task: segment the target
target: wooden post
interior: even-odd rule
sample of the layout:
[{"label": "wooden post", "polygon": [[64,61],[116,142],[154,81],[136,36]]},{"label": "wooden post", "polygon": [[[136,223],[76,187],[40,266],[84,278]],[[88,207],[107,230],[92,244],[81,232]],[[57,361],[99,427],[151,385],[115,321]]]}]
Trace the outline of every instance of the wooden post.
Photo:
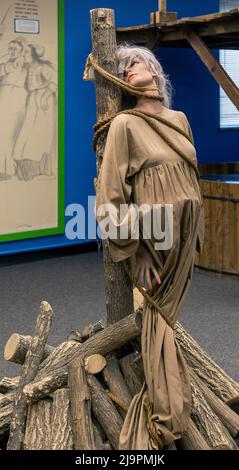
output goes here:
[{"label": "wooden post", "polygon": [[158,0],[158,11],[166,13],[167,9],[167,0]]},{"label": "wooden post", "polygon": [[184,31],[185,37],[188,41],[191,46],[199,56],[202,61],[206,66],[214,78],[217,82],[224,90],[227,95],[239,111],[239,90],[238,88],[230,77],[219,63],[214,57],[211,52],[207,46],[203,41],[194,31],[191,27],[187,25],[183,25],[182,30]]},{"label": "wooden post", "polygon": [[177,18],[177,13],[175,12],[167,12],[167,0],[158,0],[158,11],[150,13],[150,23],[153,24],[163,24],[171,21],[175,21]]},{"label": "wooden post", "polygon": [[[134,312],[133,305],[133,300],[132,287],[127,275],[125,272],[121,263],[114,263],[110,255],[107,240],[102,242],[106,285],[106,296],[107,324],[113,323]],[[94,58],[101,67],[114,74],[117,75],[116,47],[116,38],[114,13],[113,9],[99,8],[91,10],[91,20],[92,50]],[[119,110],[120,102],[120,90],[110,82],[106,80],[95,71],[96,97],[96,103],[97,119],[101,119],[113,114]],[[101,141],[97,146],[96,156],[97,162],[97,173],[100,168],[104,151],[105,141]]]}]

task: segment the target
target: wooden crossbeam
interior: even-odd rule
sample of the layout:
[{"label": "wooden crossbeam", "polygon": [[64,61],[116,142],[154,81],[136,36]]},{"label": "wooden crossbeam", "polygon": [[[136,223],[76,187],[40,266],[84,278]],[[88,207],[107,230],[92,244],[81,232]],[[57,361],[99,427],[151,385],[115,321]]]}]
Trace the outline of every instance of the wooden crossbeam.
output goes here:
[{"label": "wooden crossbeam", "polygon": [[182,26],[185,37],[191,46],[193,48],[219,85],[223,88],[225,92],[235,106],[239,111],[239,90],[238,88],[230,77],[219,63],[214,57],[206,45],[199,36],[195,33],[191,27],[186,25]]}]

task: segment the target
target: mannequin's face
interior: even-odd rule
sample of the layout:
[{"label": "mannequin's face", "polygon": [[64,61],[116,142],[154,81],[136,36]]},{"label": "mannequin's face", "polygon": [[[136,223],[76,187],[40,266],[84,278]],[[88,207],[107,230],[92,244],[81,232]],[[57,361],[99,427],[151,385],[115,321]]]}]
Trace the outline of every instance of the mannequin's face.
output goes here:
[{"label": "mannequin's face", "polygon": [[152,73],[147,67],[145,63],[141,58],[137,57],[131,59],[130,64],[125,68],[124,75],[124,80],[130,84],[132,85],[141,87],[146,86],[152,86],[156,84],[153,76]]}]

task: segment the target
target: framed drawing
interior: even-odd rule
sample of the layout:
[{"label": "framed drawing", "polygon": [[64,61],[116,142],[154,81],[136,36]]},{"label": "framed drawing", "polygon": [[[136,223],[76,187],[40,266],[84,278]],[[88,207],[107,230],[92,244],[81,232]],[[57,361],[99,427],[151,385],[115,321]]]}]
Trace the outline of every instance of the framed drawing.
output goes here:
[{"label": "framed drawing", "polygon": [[0,242],[64,233],[64,37],[64,0],[1,0],[0,5]]}]

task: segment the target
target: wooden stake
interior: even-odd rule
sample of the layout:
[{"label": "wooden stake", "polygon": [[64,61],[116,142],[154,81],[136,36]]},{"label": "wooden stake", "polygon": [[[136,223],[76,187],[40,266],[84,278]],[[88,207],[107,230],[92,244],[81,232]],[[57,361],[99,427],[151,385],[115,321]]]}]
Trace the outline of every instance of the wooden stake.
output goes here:
[{"label": "wooden stake", "polygon": [[[111,324],[116,322],[128,315],[133,313],[133,302],[132,287],[127,274],[123,268],[122,263],[114,263],[110,255],[107,240],[102,242],[103,248],[103,255],[106,285],[106,296],[107,324]],[[100,66],[117,76],[116,44],[115,21],[113,9],[99,8],[91,10],[91,20],[92,50],[94,58]],[[120,89],[95,72],[96,96],[96,107],[97,119],[105,118],[119,111],[121,95]],[[101,165],[105,144],[105,139],[97,144],[97,174]]]},{"label": "wooden stake", "polygon": [[40,313],[37,319],[35,330],[31,345],[28,350],[22,372],[22,375],[17,389],[10,430],[10,434],[8,442],[8,450],[20,450],[22,447],[24,436],[26,416],[27,414],[27,403],[23,391],[24,386],[30,383],[35,377],[45,349],[46,342],[50,329],[52,321],[52,311],[51,307],[47,302],[43,301],[40,307]]}]

